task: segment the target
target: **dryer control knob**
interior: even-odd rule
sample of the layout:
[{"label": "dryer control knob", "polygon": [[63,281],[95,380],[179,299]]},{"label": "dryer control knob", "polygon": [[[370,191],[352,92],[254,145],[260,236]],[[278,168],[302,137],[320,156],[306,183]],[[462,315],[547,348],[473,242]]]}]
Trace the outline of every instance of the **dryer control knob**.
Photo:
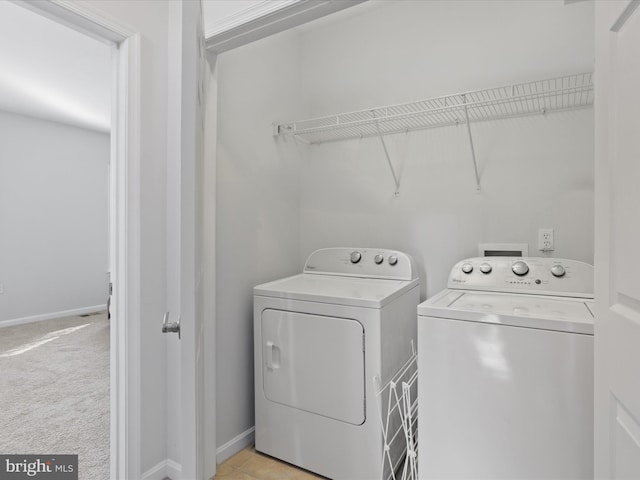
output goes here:
[{"label": "dryer control knob", "polygon": [[384,261],[384,258],[382,254],[376,254],[374,258],[374,262],[379,265],[380,264]]},{"label": "dryer control knob", "polygon": [[398,263],[398,259],[397,256],[393,255],[391,255],[390,257],[389,255],[388,261],[390,265],[394,266]]},{"label": "dryer control knob", "polygon": [[512,266],[512,272],[519,276],[523,276],[527,274],[529,272],[529,268],[527,264],[523,261],[516,261]]},{"label": "dryer control knob", "polygon": [[361,261],[362,255],[360,252],[356,251],[355,251],[351,253],[350,258],[351,263],[356,264]]},{"label": "dryer control knob", "polygon": [[466,274],[470,274],[473,270],[473,265],[470,263],[467,262],[463,264],[461,268],[464,273]]},{"label": "dryer control knob", "polygon": [[560,264],[556,264],[551,267],[551,273],[556,277],[562,277],[564,276],[566,272],[565,268],[561,265]]},{"label": "dryer control knob", "polygon": [[485,274],[489,274],[492,270],[492,268],[490,264],[485,262],[480,265],[480,271]]}]

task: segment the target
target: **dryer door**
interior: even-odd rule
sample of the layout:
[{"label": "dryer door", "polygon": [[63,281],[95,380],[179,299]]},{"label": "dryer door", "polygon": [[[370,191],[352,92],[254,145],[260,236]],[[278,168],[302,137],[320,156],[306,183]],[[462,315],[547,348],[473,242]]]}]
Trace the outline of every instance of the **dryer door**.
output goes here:
[{"label": "dryer door", "polygon": [[363,326],[356,320],[269,309],[262,312],[263,387],[266,398],[273,402],[356,425],[365,423],[365,407],[364,336]]}]

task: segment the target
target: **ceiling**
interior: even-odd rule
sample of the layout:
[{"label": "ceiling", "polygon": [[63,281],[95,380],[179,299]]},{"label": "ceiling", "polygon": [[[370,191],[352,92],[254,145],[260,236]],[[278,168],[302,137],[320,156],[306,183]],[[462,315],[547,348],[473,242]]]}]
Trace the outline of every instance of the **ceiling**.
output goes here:
[{"label": "ceiling", "polygon": [[[111,46],[55,22],[11,1],[0,0],[0,111],[7,111],[81,127],[102,132],[110,132]],[[254,21],[257,17],[269,15],[273,11],[299,2],[304,4],[307,0],[203,0],[206,32],[207,36],[243,22]]]},{"label": "ceiling", "polygon": [[111,51],[109,46],[8,1],[0,1],[0,110],[37,117],[108,133],[110,127],[110,117]]}]

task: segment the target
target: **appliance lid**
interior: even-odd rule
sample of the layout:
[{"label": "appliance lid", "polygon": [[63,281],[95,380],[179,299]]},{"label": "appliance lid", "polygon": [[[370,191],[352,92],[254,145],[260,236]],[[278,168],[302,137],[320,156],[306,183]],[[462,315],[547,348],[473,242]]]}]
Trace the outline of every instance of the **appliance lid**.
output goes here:
[{"label": "appliance lid", "polygon": [[303,273],[254,287],[254,295],[341,305],[374,308],[380,308],[389,303],[411,289],[417,287],[420,282],[416,279],[408,281],[373,278],[365,278],[331,275],[324,275]]},{"label": "appliance lid", "polygon": [[594,330],[594,319],[592,311],[593,301],[588,299],[537,295],[471,291],[447,289],[418,306],[418,316],[424,316],[448,319],[515,326],[522,327],[592,335]]}]

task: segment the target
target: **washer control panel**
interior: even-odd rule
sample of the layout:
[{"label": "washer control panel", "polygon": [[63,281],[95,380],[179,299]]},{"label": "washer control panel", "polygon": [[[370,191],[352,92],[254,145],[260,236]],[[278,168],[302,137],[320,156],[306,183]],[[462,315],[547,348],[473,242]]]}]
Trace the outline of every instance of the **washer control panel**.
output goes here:
[{"label": "washer control panel", "polygon": [[541,257],[475,257],[462,260],[455,265],[449,275],[448,288],[505,292],[535,293],[549,295],[593,298],[593,265],[573,260]]},{"label": "washer control panel", "polygon": [[384,249],[362,248],[328,248],[315,251],[308,258],[303,271],[307,273],[330,275],[336,275],[405,280],[412,280],[418,278],[417,269],[412,258],[406,253]]}]

